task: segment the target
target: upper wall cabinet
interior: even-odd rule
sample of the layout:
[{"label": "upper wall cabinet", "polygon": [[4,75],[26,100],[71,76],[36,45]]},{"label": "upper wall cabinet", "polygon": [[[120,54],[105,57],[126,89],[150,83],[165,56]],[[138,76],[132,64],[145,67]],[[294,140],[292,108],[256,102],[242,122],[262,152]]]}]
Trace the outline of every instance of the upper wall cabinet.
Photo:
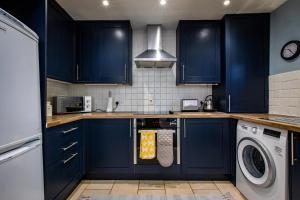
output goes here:
[{"label": "upper wall cabinet", "polygon": [[48,1],[48,15],[47,22],[48,26],[47,28],[48,32],[47,37],[47,77],[58,80],[67,82],[71,82],[74,80],[75,58],[75,24],[71,17],[54,1]]},{"label": "upper wall cabinet", "polygon": [[177,84],[215,84],[220,82],[220,26],[220,22],[216,21],[180,21],[177,30],[177,60],[178,58],[177,67]]},{"label": "upper wall cabinet", "polygon": [[219,110],[222,111],[235,113],[239,112],[246,113],[268,113],[268,85],[269,63],[269,50],[270,18],[269,14],[246,14],[244,15],[228,15],[223,20],[223,28],[222,33],[223,37],[222,58],[222,84],[213,87],[213,94],[217,100]]},{"label": "upper wall cabinet", "polygon": [[131,84],[132,48],[132,29],[129,21],[79,21],[77,25],[77,39],[78,56],[76,72],[76,81],[81,83],[110,84]]}]

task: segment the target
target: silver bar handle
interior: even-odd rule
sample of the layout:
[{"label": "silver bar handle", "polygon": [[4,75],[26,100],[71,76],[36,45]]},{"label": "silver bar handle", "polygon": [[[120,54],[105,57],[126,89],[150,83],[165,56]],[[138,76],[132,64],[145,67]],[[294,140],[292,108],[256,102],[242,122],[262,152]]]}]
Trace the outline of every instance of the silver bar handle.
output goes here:
[{"label": "silver bar handle", "polygon": [[187,138],[186,129],[186,122],[185,118],[183,122],[184,124],[184,131],[183,129],[184,133],[184,138]]},{"label": "silver bar handle", "polygon": [[76,70],[76,78],[78,82],[79,79],[79,65],[77,63]]},{"label": "silver bar handle", "polygon": [[61,149],[64,151],[66,151],[74,146],[78,144],[77,140],[76,142],[74,142],[68,146],[64,148]]},{"label": "silver bar handle", "polygon": [[181,163],[181,156],[180,158],[181,152],[180,154],[181,150],[181,146],[180,148],[181,140],[180,125],[180,120],[181,119],[177,118],[177,124],[178,122],[177,127],[177,164],[180,165]]},{"label": "silver bar handle", "polygon": [[131,139],[132,135],[132,120],[130,118],[130,132],[129,136]]},{"label": "silver bar handle", "polygon": [[77,153],[73,154],[72,153],[71,157],[67,158],[69,159],[63,160],[64,165],[65,164],[66,164],[70,161],[79,154]]},{"label": "silver bar handle", "polygon": [[228,97],[229,103],[229,114],[231,111],[231,95],[229,93]]},{"label": "silver bar handle", "polygon": [[134,156],[133,154],[134,161],[134,165],[138,164],[137,163],[137,139],[136,132],[137,132],[136,128],[137,130],[136,125],[136,119],[133,119],[133,143],[134,147],[132,148],[134,148],[133,152]]},{"label": "silver bar handle", "polygon": [[123,65],[125,66],[125,80],[127,80],[127,64]]},{"label": "silver bar handle", "polygon": [[64,131],[62,131],[63,134],[67,134],[74,131],[78,129],[78,127],[75,127],[68,130]]},{"label": "silver bar handle", "polygon": [[183,75],[183,80],[185,80],[185,65],[182,65],[183,73],[183,74],[182,77]]},{"label": "silver bar handle", "polygon": [[292,131],[291,136],[291,165],[294,166],[294,160],[295,162],[294,155],[294,134]]}]

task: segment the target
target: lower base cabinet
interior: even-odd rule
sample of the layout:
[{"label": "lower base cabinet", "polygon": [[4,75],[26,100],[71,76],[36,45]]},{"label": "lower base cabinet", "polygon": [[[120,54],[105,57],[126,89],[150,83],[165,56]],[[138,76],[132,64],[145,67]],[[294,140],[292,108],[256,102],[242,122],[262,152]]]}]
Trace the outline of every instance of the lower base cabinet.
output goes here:
[{"label": "lower base cabinet", "polygon": [[85,123],[86,145],[86,170],[87,172],[86,177],[92,179],[97,179],[101,178],[106,179],[120,179],[129,178],[133,177],[133,134],[131,129],[132,125],[132,119],[97,119],[95,120],[86,120]]},{"label": "lower base cabinet", "polygon": [[234,176],[235,156],[234,150],[235,148],[235,124],[229,119],[181,119],[181,149],[181,161],[180,165],[175,165],[171,168],[163,168],[157,165],[136,165],[134,168],[133,159],[133,119],[91,119],[71,123],[47,129],[44,139],[45,199],[48,200],[62,200],[66,198],[78,184],[83,177],[86,179],[167,179],[171,180],[188,179],[209,179],[213,180],[222,179],[232,180]]},{"label": "lower base cabinet", "polygon": [[45,200],[65,200],[77,185],[81,179],[83,175],[83,164],[84,166],[83,157],[83,136],[81,126],[81,121],[72,123],[47,129],[44,139],[44,151],[45,195]]},{"label": "lower base cabinet", "polygon": [[230,145],[234,145],[230,143],[231,138],[229,130],[229,125],[230,121],[227,119],[183,119],[181,123],[183,128],[182,129],[181,139],[182,143],[182,170],[185,178],[190,179],[223,179],[230,178],[231,174],[231,153]]}]

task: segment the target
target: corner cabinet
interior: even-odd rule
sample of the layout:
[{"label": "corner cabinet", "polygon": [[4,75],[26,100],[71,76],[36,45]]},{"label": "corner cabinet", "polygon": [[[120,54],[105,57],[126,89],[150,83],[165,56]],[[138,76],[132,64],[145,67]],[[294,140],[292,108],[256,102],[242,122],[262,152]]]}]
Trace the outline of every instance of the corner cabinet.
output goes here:
[{"label": "corner cabinet", "polygon": [[45,196],[45,200],[54,200],[52,199],[62,200],[66,199],[69,195],[79,183],[81,179],[84,174],[84,164],[83,137],[82,130],[81,121],[71,123],[47,129],[44,138],[44,162]]},{"label": "corner cabinet", "polygon": [[225,16],[222,22],[222,37],[222,83],[213,87],[213,94],[216,99],[218,110],[231,113],[268,113],[268,86],[269,64],[269,44],[270,22],[270,14],[242,14],[240,15],[229,15]]},{"label": "corner cabinet", "polygon": [[300,139],[300,134],[298,133],[290,133],[290,158],[289,178],[289,184],[290,182],[289,190],[290,198],[288,198],[292,200],[296,200],[300,199],[300,189],[299,191],[300,185]]},{"label": "corner cabinet", "polygon": [[220,21],[180,21],[177,30],[177,84],[213,84],[220,83],[220,41],[221,37],[220,32]]},{"label": "corner cabinet", "polygon": [[200,178],[207,179],[226,179],[231,178],[232,171],[231,170],[231,144],[231,136],[229,130],[229,119],[185,119],[181,121],[182,127],[181,139],[182,143],[182,170],[185,178],[190,179]]},{"label": "corner cabinet", "polygon": [[75,56],[75,23],[71,17],[53,0],[48,1],[47,23],[48,27],[47,28],[47,77],[53,79],[66,82],[74,82]]},{"label": "corner cabinet", "polygon": [[76,82],[80,83],[101,84],[131,84],[132,82],[131,78],[132,64],[132,29],[129,21],[77,21],[77,57],[78,57],[76,69]]},{"label": "corner cabinet", "polygon": [[86,177],[93,179],[104,178],[115,179],[130,178],[133,174],[133,136],[131,128],[132,126],[132,119],[97,119],[95,120],[85,120],[85,125],[86,129],[85,131],[87,139],[86,144],[87,173]]}]

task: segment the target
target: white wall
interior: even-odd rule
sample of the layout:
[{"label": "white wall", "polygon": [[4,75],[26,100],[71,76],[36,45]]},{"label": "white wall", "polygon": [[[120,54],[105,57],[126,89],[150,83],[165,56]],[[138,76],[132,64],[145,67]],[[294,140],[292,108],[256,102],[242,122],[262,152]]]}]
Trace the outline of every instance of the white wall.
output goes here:
[{"label": "white wall", "polygon": [[[157,111],[167,111],[169,110],[180,111],[180,100],[184,98],[195,98],[202,100],[208,95],[212,94],[211,86],[201,85],[203,86],[176,86],[175,73],[175,66],[171,69],[137,69],[135,63],[133,63],[133,86],[121,86],[79,85],[70,85],[66,91],[67,95],[76,96],[91,95],[93,98],[93,109],[105,109],[107,102],[108,91],[111,90],[115,101],[119,101],[120,105],[118,111],[144,111],[148,112]],[[146,38],[146,30],[133,30],[133,58],[147,49]],[[173,55],[176,55],[176,30],[164,30],[163,37],[163,48]],[[48,94],[55,97],[55,88],[51,87],[51,88],[48,87]],[[153,99],[153,103],[149,103],[151,99]],[[62,92],[61,88],[56,91]]]}]

